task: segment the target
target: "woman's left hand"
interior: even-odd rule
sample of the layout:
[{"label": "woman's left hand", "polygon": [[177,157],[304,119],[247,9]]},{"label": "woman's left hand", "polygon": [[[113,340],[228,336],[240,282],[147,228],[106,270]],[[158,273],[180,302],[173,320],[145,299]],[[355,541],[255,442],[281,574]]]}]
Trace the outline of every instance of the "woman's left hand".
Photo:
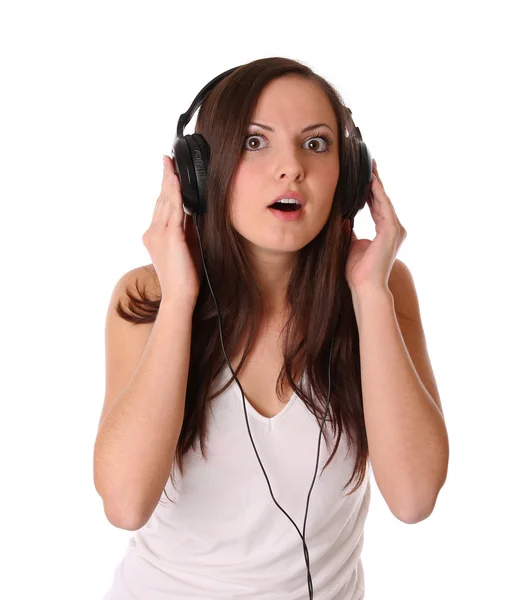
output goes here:
[{"label": "woman's left hand", "polygon": [[[388,288],[389,277],[399,249],[407,235],[406,230],[399,221],[392,204],[385,192],[374,159],[373,161],[373,176],[367,201],[374,222],[377,235],[373,241],[366,239],[358,239],[353,231],[350,247],[345,270],[345,276],[351,291],[357,291],[363,287]],[[350,230],[350,223],[349,218],[343,225],[345,233],[349,238]]]}]

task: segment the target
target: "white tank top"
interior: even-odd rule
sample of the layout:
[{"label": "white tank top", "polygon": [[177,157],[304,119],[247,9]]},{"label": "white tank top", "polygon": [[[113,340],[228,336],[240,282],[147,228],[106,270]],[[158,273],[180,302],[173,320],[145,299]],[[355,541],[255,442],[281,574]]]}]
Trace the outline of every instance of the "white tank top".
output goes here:
[{"label": "white tank top", "polygon": [[[302,541],[294,525],[274,502],[248,433],[242,396],[235,380],[208,405],[207,462],[202,456],[198,440],[184,457],[184,477],[175,466],[177,492],[168,478],[166,491],[173,504],[163,494],[149,521],[130,538],[125,555],[115,570],[112,585],[103,600],[252,600],[309,600],[307,572]],[[334,447],[334,436],[327,420],[323,428],[330,443],[328,448],[322,435],[319,464],[309,503],[305,539],[309,552],[310,570],[315,600],[360,600],[364,598],[365,583],[361,557],[364,539],[364,525],[370,505],[369,459],[365,481],[354,494],[346,495],[355,484],[355,479],[343,490],[352,473],[355,459],[354,450],[348,454],[346,437],[343,432],[336,455],[321,475],[322,470]],[[252,436],[276,500],[289,515],[302,533],[307,499],[315,471],[320,425],[297,395],[293,395],[276,417],[267,418],[259,414],[246,399],[246,408]],[[212,386],[214,392],[230,377],[230,371],[227,365]]]}]

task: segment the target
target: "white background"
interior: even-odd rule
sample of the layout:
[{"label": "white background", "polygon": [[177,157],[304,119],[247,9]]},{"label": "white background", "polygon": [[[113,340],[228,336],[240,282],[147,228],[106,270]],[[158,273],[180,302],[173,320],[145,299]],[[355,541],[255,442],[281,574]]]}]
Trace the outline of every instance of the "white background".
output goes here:
[{"label": "white background", "polygon": [[[524,399],[522,379],[522,159],[522,22],[517,17],[517,2],[323,2],[309,5],[302,2],[23,2],[4,4],[0,14],[1,83],[1,161],[2,351],[0,456],[3,486],[0,597],[93,600],[102,598],[132,533],[109,525],[92,480],[92,452],[104,395],[104,320],[111,291],[118,278],[132,268],[152,262],[140,238],[149,225],[160,188],[163,153],[169,154],[179,116],[208,81],[229,68],[263,57],[284,56],[305,62],[339,89],[378,164],[379,174],[408,235],[398,255],[411,269],[417,288],[428,347],[444,409],[451,449],[448,478],[430,518],[413,526],[398,521],[389,511],[374,482],[363,556],[368,600],[523,599],[522,404]],[[355,220],[356,235],[374,239],[374,226],[367,206]],[[194,131],[194,118],[185,133]]]}]

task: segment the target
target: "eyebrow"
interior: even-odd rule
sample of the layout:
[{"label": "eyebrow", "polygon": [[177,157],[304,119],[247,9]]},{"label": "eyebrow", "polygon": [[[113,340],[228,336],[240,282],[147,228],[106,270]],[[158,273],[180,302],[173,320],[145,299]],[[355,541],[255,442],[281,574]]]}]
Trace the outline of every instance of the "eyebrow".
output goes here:
[{"label": "eyebrow", "polygon": [[[328,124],[324,123],[317,123],[308,126],[302,129],[301,132],[302,133],[315,129],[319,127],[324,126],[328,128],[334,133],[332,129]],[[268,131],[274,132],[274,129],[266,125],[257,122],[253,122],[248,125],[254,125],[259,127]]]}]

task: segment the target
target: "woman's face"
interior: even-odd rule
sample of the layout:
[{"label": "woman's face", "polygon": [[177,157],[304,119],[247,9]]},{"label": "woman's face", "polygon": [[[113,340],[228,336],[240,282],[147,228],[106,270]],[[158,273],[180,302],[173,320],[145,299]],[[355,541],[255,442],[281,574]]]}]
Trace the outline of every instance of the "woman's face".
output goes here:
[{"label": "woman's face", "polygon": [[[296,75],[287,75],[269,83],[260,95],[252,120],[274,131],[251,124],[246,132],[243,153],[233,179],[230,206],[230,217],[233,228],[239,233],[246,249],[261,258],[267,255],[296,253],[318,235],[329,216],[339,175],[338,128],[335,114],[327,97],[317,85]],[[300,193],[305,201],[297,220],[280,220],[268,207],[278,196],[290,190]],[[301,130],[323,122],[307,132]]]}]

